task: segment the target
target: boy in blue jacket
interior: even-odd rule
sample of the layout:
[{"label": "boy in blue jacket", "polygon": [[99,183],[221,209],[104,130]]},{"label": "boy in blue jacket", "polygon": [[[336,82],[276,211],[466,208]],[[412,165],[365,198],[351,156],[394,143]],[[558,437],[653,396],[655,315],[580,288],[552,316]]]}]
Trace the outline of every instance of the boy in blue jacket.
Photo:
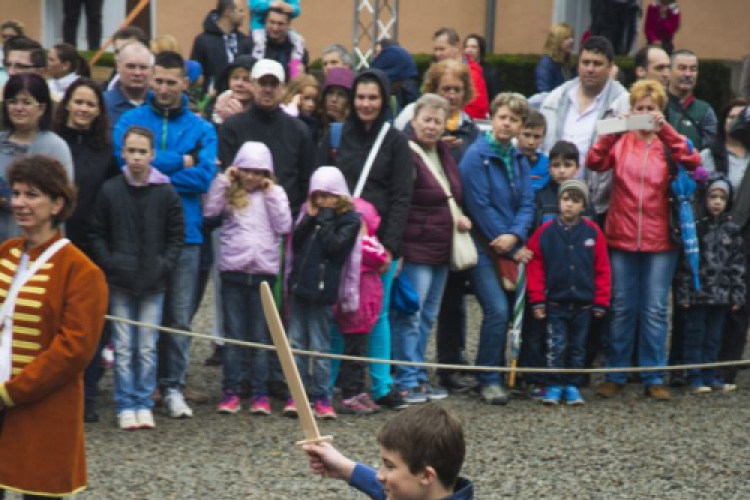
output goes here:
[{"label": "boy in blue jacket", "polygon": [[308,453],[310,465],[315,474],[346,481],[351,486],[377,500],[473,500],[473,484],[467,479],[459,477],[465,454],[465,442],[461,423],[453,413],[435,403],[410,407],[384,424],[377,436],[382,463],[378,471],[348,459],[328,443],[303,445],[303,449]]},{"label": "boy in blue jacket", "polygon": [[529,170],[531,181],[532,189],[535,194],[547,184],[549,179],[549,161],[548,156],[541,151],[540,147],[544,139],[546,131],[546,121],[543,115],[537,111],[531,110],[528,117],[524,123],[517,139],[518,148],[523,155],[523,163]]},{"label": "boy in blue jacket", "polygon": [[[596,224],[580,216],[589,203],[589,192],[585,183],[579,180],[568,180],[561,185],[559,190],[560,216],[542,225],[531,237],[528,248],[534,253],[528,268],[528,296],[536,319],[547,319],[547,364],[549,368],[582,368],[584,364],[586,340],[592,315],[599,318],[603,317],[609,305],[611,296],[611,272],[605,238]],[[548,376],[550,383],[542,400],[546,404],[559,404],[564,396],[568,405],[580,405],[584,403],[579,391],[583,378],[581,374],[561,375],[553,374]]]}]

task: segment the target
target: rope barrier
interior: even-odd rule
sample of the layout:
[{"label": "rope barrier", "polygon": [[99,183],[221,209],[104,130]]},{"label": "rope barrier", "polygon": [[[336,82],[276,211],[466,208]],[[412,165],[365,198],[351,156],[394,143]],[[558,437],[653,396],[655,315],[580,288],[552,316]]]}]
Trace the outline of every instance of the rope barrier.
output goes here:
[{"label": "rope barrier", "polygon": [[[513,370],[518,373],[569,374],[626,373],[634,373],[660,371],[675,371],[693,369],[716,368],[739,366],[750,366],[750,360],[739,360],[701,364],[643,367],[598,368],[580,369],[526,368],[517,367]],[[490,367],[467,365],[443,364],[379,359],[296,349],[291,349],[295,355],[308,356],[329,359],[366,362],[371,363],[441,369],[472,372],[492,372],[507,373],[511,372],[511,367]],[[167,333],[181,335],[204,340],[215,341],[219,340],[224,343],[256,349],[275,351],[275,347],[271,345],[217,337],[211,334],[193,332],[140,322],[110,315],[105,315],[105,319],[135,326],[150,328]]]}]

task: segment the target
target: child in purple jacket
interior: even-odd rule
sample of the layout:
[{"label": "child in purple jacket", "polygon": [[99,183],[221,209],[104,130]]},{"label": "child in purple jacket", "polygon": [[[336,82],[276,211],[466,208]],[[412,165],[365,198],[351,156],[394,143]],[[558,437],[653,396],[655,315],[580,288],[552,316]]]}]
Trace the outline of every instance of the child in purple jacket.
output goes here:
[{"label": "child in purple jacket", "polygon": [[[224,173],[217,176],[209,191],[204,213],[206,217],[222,216],[220,273],[222,300],[226,338],[267,344],[271,344],[269,331],[264,318],[260,297],[260,284],[265,281],[273,286],[280,269],[280,238],[292,230],[292,217],[286,192],[274,182],[273,163],[270,151],[262,142],[246,142],[239,150],[231,166]],[[242,374],[242,361],[245,349],[228,343],[223,350],[223,396],[217,408],[218,413],[233,414],[242,409],[238,392]],[[250,412],[254,414],[267,415],[271,412],[267,391],[269,369],[269,351],[256,349],[252,353],[252,368],[250,376],[253,389]]]}]

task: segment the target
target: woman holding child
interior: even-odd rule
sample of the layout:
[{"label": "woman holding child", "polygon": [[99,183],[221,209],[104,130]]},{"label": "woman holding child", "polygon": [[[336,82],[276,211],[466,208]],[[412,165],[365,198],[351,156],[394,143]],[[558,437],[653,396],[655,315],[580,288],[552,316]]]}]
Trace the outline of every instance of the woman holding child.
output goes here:
[{"label": "woman holding child", "polygon": [[[633,114],[651,114],[655,128],[601,136],[589,151],[586,161],[587,168],[599,172],[611,170],[613,174],[611,204],[604,230],[610,247],[613,287],[613,317],[609,342],[608,367],[626,367],[631,365],[635,331],[639,332],[638,366],[666,366],[667,316],[667,300],[678,258],[678,246],[670,237],[670,170],[668,155],[692,172],[701,164],[700,155],[665,119],[663,113],[668,99],[660,82],[642,79],[630,89],[630,105]],[[662,372],[641,372],[641,379],[646,389],[646,395],[657,400],[670,400],[671,395],[664,385]],[[597,392],[601,397],[611,397],[621,391],[627,380],[628,373],[609,373]]]},{"label": "woman holding child", "polygon": [[[522,95],[514,93],[501,93],[494,99],[491,106],[492,131],[480,136],[467,152],[460,164],[460,172],[466,211],[475,226],[474,236],[479,252],[478,265],[470,272],[472,284],[483,313],[478,353],[476,365],[498,367],[505,364],[505,341],[509,317],[508,300],[495,271],[500,258],[528,263],[532,255],[523,245],[534,218],[533,193],[528,169],[522,168],[520,151],[512,145],[511,140],[517,136],[529,113],[527,101]],[[479,372],[477,376],[483,401],[488,404],[507,404],[508,396],[503,387],[501,374],[494,372]]]}]

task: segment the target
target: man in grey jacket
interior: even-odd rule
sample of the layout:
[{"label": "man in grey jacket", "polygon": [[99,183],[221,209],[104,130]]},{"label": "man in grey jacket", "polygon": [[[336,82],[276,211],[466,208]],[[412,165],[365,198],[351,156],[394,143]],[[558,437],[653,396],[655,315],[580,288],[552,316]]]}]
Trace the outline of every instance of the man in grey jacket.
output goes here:
[{"label": "man in grey jacket", "polygon": [[588,150],[596,138],[596,123],[602,119],[627,113],[629,109],[629,95],[626,89],[616,81],[610,79],[610,72],[614,58],[614,53],[611,43],[603,37],[592,36],[582,46],[578,64],[578,77],[565,83],[554,90],[544,99],[540,109],[547,122],[547,130],[542,149],[547,154],[558,140],[564,140],[574,143],[578,148],[580,156],[580,163],[583,167],[578,175],[585,178],[591,191],[592,202],[597,214],[603,214],[608,210],[611,185],[611,172],[599,173],[585,171],[585,159]]}]

